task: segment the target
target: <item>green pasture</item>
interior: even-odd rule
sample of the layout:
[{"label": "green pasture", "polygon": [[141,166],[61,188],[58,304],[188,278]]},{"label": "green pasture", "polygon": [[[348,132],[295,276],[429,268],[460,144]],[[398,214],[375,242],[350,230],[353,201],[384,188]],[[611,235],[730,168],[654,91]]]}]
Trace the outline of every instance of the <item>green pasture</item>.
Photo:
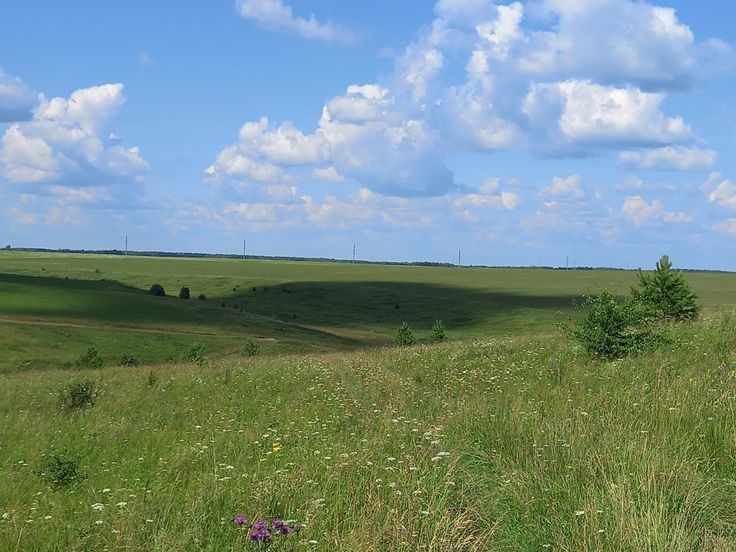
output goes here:
[{"label": "green pasture", "polygon": [[[31,370],[0,376],[0,551],[256,551],[264,548],[248,542],[247,530],[232,525],[233,516],[293,519],[304,524],[303,532],[275,541],[268,551],[583,551],[722,552],[736,550],[736,378],[736,336],[733,318],[711,317],[669,330],[668,347],[611,364],[587,360],[577,346],[561,335],[490,338],[431,346],[246,358],[220,358],[203,367],[185,363],[81,371]],[[57,396],[66,385],[89,378],[99,390],[95,406],[77,411],[61,410]],[[55,486],[48,471],[48,458],[61,458],[74,464],[75,481]]]},{"label": "green pasture", "polygon": [[[636,281],[636,272],[616,270],[572,271],[532,269],[504,269],[406,266],[287,261],[192,258],[131,257],[47,253],[0,252],[0,342],[8,352],[0,358],[0,371],[34,367],[52,367],[72,362],[90,346],[95,346],[108,363],[115,363],[123,354],[132,355],[146,363],[179,360],[192,343],[202,343],[214,356],[237,356],[246,340],[258,339],[263,353],[354,349],[390,343],[400,322],[409,321],[420,337],[427,334],[434,320],[444,320],[450,339],[474,338],[554,331],[555,326],[577,316],[581,294],[605,287],[624,294]],[[736,306],[736,274],[688,273],[688,277],[706,310],[720,310]],[[145,293],[153,283],[162,283],[169,296],[161,299]],[[189,286],[192,297],[188,302],[177,298],[180,287]],[[206,294],[207,301],[197,301],[198,294]]]}]

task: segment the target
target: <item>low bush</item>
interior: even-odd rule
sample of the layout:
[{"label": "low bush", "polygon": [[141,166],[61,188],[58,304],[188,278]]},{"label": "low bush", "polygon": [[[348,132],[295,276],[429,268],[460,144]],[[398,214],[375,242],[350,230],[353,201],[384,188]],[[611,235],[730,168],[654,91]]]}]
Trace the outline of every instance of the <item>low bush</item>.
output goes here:
[{"label": "low bush", "polygon": [[190,299],[190,289],[186,286],[185,286],[180,289],[179,296],[180,299],[184,299],[186,300]]},{"label": "low bush", "polygon": [[608,290],[602,290],[598,295],[585,297],[584,306],[588,308],[588,312],[572,333],[573,337],[578,340],[591,356],[612,360],[632,354],[640,353],[648,343],[654,342],[655,338],[651,327],[647,325],[649,311],[637,303],[629,300],[621,301]]},{"label": "low bush", "polygon": [[205,294],[199,294],[198,296],[198,300],[202,301],[206,301],[206,299],[207,299]]},{"label": "low bush", "polygon": [[72,383],[62,388],[59,392],[59,404],[61,409],[69,411],[73,411],[93,407],[95,404],[99,394],[97,384],[91,380],[85,380]]},{"label": "low bush", "polygon": [[151,286],[149,290],[149,294],[160,297],[166,296],[165,290],[164,290],[163,286],[157,283],[156,283]]},{"label": "low bush", "polygon": [[246,356],[255,356],[259,353],[260,345],[256,341],[252,340],[248,340],[245,344],[243,348],[243,354]]},{"label": "low bush", "polygon": [[57,489],[72,485],[81,481],[84,477],[80,470],[78,460],[66,453],[53,452],[45,455],[36,473],[44,480]]},{"label": "low bush", "polygon": [[194,343],[187,352],[185,356],[185,359],[192,362],[197,365],[201,367],[207,366],[209,363],[208,359],[204,356],[205,350],[203,345],[199,343]]},{"label": "low bush", "polygon": [[137,366],[141,364],[139,359],[131,355],[123,354],[120,359],[119,364],[122,366]]},{"label": "low bush", "polygon": [[104,361],[97,351],[94,346],[88,348],[87,352],[80,356],[75,363],[77,367],[90,368],[102,368],[104,365]]}]

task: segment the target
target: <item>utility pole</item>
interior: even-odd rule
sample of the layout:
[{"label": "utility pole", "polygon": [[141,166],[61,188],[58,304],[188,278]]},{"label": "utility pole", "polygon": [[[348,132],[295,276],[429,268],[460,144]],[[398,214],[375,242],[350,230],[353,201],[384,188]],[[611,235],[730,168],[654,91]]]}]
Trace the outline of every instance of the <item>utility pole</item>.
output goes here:
[{"label": "utility pole", "polygon": [[246,238],[244,238],[243,241],[243,253],[242,257],[244,261],[245,260],[246,254]]},{"label": "utility pole", "polygon": [[457,262],[458,267],[461,266],[461,251],[459,248],[458,253],[458,264]]},{"label": "utility pole", "polygon": [[125,257],[127,257],[128,251],[128,237],[126,234],[125,239]]},{"label": "utility pole", "polygon": [[356,245],[354,242],[353,247],[353,252],[352,259],[352,263],[355,264],[356,254]]}]

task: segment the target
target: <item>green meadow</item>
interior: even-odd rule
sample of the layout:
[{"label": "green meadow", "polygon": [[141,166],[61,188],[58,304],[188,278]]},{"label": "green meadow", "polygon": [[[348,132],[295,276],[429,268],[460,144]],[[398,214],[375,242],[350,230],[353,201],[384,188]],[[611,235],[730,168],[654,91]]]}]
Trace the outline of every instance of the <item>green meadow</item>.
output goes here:
[{"label": "green meadow", "polygon": [[[447,325],[450,340],[554,332],[557,326],[579,316],[580,296],[603,287],[625,294],[636,281],[635,271],[607,270],[555,270],[434,267],[312,262],[194,258],[177,258],[0,252],[0,327],[4,328],[1,342],[7,353],[0,357],[0,371],[58,367],[73,362],[93,345],[108,364],[115,364],[124,355],[131,355],[146,364],[180,360],[193,343],[202,344],[209,356],[237,358],[246,339],[257,340],[263,354],[352,350],[391,344],[398,326],[406,320],[420,336],[427,335],[434,321],[440,319]],[[736,306],[736,275],[720,273],[688,273],[688,277],[706,310],[717,311]],[[168,296],[163,298],[146,293],[153,283],[163,284]],[[182,285],[190,288],[191,300],[181,300],[177,296]],[[206,301],[196,299],[204,293]]]},{"label": "green meadow", "polygon": [[[736,352],[736,274],[687,273],[704,309],[698,322],[666,327],[663,344],[641,355],[610,362],[591,360],[560,326],[580,316],[580,296],[604,286],[624,295],[636,281],[636,272],[429,267],[216,259],[185,259],[2,252],[0,260],[0,551],[198,550],[457,551],[736,551]],[[249,542],[248,529],[231,522],[237,515],[302,523],[303,529],[265,545]],[[90,382],[94,390],[85,408],[62,407],[60,396],[75,383]],[[397,327],[404,319],[414,327],[421,343],[404,349],[391,345]],[[429,345],[425,339],[436,318],[447,324],[449,342]],[[79,366],[74,362],[93,345],[105,363],[101,368]],[[186,356],[194,344],[203,345],[204,362],[194,362]],[[163,285],[169,297],[153,297],[146,292],[153,282]],[[246,356],[242,346],[251,339],[261,346],[258,355]],[[121,355],[136,356],[141,365],[119,366]],[[180,286],[190,287],[192,299],[177,298]]]}]

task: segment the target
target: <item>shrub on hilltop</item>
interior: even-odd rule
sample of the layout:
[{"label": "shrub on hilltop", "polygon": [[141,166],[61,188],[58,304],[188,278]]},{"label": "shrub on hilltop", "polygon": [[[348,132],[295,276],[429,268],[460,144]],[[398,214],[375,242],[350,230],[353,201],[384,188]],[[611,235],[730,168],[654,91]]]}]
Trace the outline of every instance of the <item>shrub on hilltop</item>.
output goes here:
[{"label": "shrub on hilltop", "polygon": [[151,286],[149,290],[149,294],[156,296],[162,297],[166,295],[165,291],[162,285],[156,283]]}]

